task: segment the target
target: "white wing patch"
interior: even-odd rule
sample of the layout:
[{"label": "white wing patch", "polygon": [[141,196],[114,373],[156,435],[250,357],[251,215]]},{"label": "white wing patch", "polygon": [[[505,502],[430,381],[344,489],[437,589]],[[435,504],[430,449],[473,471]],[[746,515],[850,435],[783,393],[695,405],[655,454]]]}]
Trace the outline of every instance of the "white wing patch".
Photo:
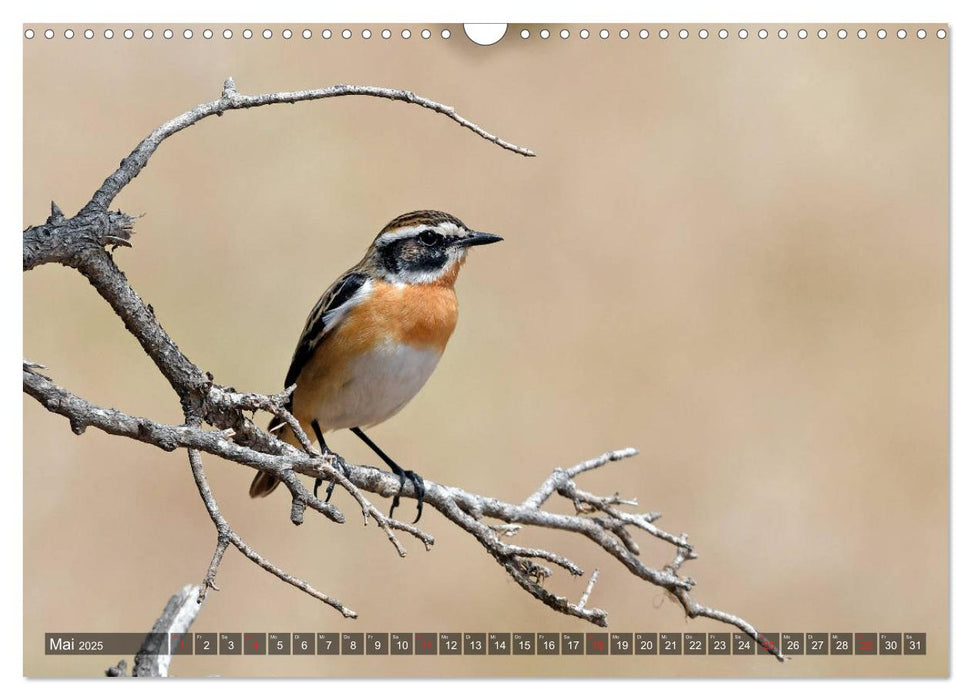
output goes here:
[{"label": "white wing patch", "polygon": [[[294,353],[285,381],[285,387],[294,383],[305,365],[309,360],[317,346],[331,329],[345,317],[350,310],[370,295],[373,289],[373,282],[367,278],[343,303],[328,309],[325,304],[331,304],[340,297],[344,283],[348,283],[346,276],[335,288],[320,299],[309,316]],[[326,309],[322,314],[321,309]]]},{"label": "white wing patch", "polygon": [[369,296],[372,292],[374,287],[373,282],[369,279],[344,303],[325,312],[322,318],[322,325],[319,332],[315,334],[313,338],[309,339],[311,346],[316,346],[322,338],[356,306]]}]

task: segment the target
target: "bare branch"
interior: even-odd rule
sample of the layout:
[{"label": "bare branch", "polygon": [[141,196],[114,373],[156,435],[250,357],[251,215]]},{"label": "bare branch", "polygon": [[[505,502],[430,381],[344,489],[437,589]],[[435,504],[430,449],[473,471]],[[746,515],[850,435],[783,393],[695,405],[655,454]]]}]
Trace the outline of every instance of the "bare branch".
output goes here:
[{"label": "bare branch", "polygon": [[78,256],[88,249],[115,246],[131,247],[130,238],[133,232],[134,217],[122,213],[103,210],[96,215],[69,219],[65,218],[57,205],[52,202],[52,214],[43,225],[26,229],[23,235],[23,270],[27,271],[43,264],[55,262],[76,267]]},{"label": "bare branch", "polygon": [[[478,540],[522,588],[554,609],[605,627],[607,615],[602,609],[591,609],[545,590],[541,583],[550,573],[532,563],[532,559],[551,561],[577,576],[583,569],[562,555],[538,549],[509,545],[500,538],[511,529],[529,525],[573,532],[586,536],[623,564],[631,573],[672,593],[681,602],[689,616],[704,616],[732,624],[750,634],[751,624],[734,624],[735,616],[696,604],[686,593],[695,585],[692,579],[678,576],[682,563],[697,556],[684,535],[674,536],[648,522],[659,514],[638,515],[619,510],[614,504],[621,500],[618,496],[598,497],[581,490],[565,474],[582,473],[611,462],[610,455],[630,456],[631,450],[619,450],[579,464],[569,470],[555,469],[556,491],[572,502],[581,499],[589,511],[572,516],[549,512],[533,506],[511,504],[426,480],[425,502]],[[285,444],[288,454],[267,454],[229,441],[221,431],[208,431],[196,426],[167,426],[94,405],[68,392],[25,365],[24,389],[52,411],[68,417],[77,432],[90,425],[111,433],[129,437],[170,450],[181,447],[207,452],[275,475],[293,484],[296,472],[316,478],[335,479],[359,500],[364,510],[377,520],[402,556],[404,550],[390,532],[393,528],[411,533],[430,547],[434,539],[413,526],[389,519],[360,494],[362,490],[390,498],[400,489],[397,477],[370,467],[348,464],[346,477],[320,456],[310,456]],[[632,526],[678,547],[674,562],[660,570],[649,567],[637,558],[639,549],[626,528]],[[213,588],[215,571],[228,542],[240,547],[228,533],[218,530],[217,549],[204,582],[207,588]],[[413,487],[407,482],[401,496],[414,498]],[[243,553],[264,567],[262,558],[241,548]],[[313,589],[301,581],[293,584],[302,590]],[[499,526],[485,523],[483,517],[499,520]],[[765,639],[756,633],[753,637],[762,645]],[[331,519],[343,522],[343,515]]]},{"label": "bare branch", "polygon": [[[167,677],[172,657],[169,641],[173,634],[186,634],[197,616],[201,608],[199,595],[201,586],[189,584],[185,586],[170,598],[161,615],[156,621],[134,661],[133,675],[140,677]],[[157,647],[159,642],[163,642],[166,648],[164,653]]]},{"label": "bare branch", "polygon": [[[242,540],[222,515],[208,484],[198,450],[188,449],[190,465],[198,490],[221,539],[235,546],[242,554],[265,570],[291,585],[334,608],[345,617],[356,618],[357,613],[343,605],[340,601],[317,590],[304,581],[291,575],[265,559]],[[220,542],[205,578],[204,588],[212,588],[216,571],[226,548]]]},{"label": "bare branch", "polygon": [[300,424],[287,408],[288,399],[296,388],[295,384],[278,394],[270,396],[252,393],[239,393],[222,389],[216,386],[211,386],[207,400],[212,404],[230,410],[237,409],[253,411],[265,411],[278,418],[293,432],[304,451],[308,454],[314,456],[319,455]]},{"label": "bare branch", "polygon": [[599,576],[599,569],[595,569],[591,575],[588,584],[578,602],[579,607],[584,607],[586,604]]},{"label": "bare branch", "polygon": [[119,192],[139,174],[161,143],[170,136],[210,116],[223,114],[228,111],[278,104],[284,104],[346,96],[365,96],[410,103],[442,114],[481,137],[503,148],[525,156],[536,156],[533,151],[508,142],[486,131],[472,122],[457,114],[454,108],[428,99],[409,91],[378,87],[351,85],[337,85],[320,89],[252,95],[245,95],[237,92],[233,79],[229,78],[225,82],[223,93],[219,99],[200,105],[180,115],[160,126],[141,142],[131,154],[124,159],[118,169],[107,178],[101,187],[93,196],[87,208],[96,209],[107,209]]},{"label": "bare branch", "polygon": [[[429,548],[435,541],[430,534],[384,515],[363,493],[389,498],[399,492],[398,478],[372,467],[347,464],[335,453],[320,455],[287,406],[288,391],[271,396],[240,392],[215,384],[213,376],[190,361],[160,324],[153,308],[142,301],[106,248],[131,245],[133,216],[107,210],[119,192],[139,174],[163,140],[207,117],[238,109],[354,95],[402,101],[435,111],[502,148],[530,157],[534,153],[490,134],[456,113],[454,109],[407,91],[361,86],[339,85],[324,89],[250,96],[239,94],[230,78],[219,99],[198,106],[155,129],[119,166],[75,217],[67,219],[55,204],[46,223],[23,233],[23,270],[53,261],[77,269],[108,302],[175,391],[185,414],[185,425],[169,425],[95,405],[63,389],[39,372],[44,367],[24,360],[23,389],[51,412],[67,417],[75,434],[90,426],[167,450],[186,449],[195,483],[216,530],[216,546],[202,583],[194,595],[197,605],[215,585],[217,571],[230,544],[255,563],[287,583],[333,607],[346,617],[357,616],[350,608],[269,562],[245,543],[221,513],[206,478],[200,453],[205,452],[272,475],[282,481],[291,495],[290,519],[296,526],[303,522],[308,507],[338,524],[346,522],[341,510],[313,496],[298,475],[334,482],[350,494],[360,506],[365,525],[373,518],[400,556],[407,554],[395,532],[407,532]],[[740,628],[768,649],[765,639],[748,621],[698,603],[690,596],[695,581],[681,576],[682,565],[697,556],[684,534],[676,536],[655,526],[659,513],[632,513],[623,508],[636,506],[636,499],[595,495],[577,487],[574,479],[588,471],[637,454],[632,448],[607,453],[566,469],[557,469],[520,505],[425,481],[425,502],[470,535],[486,550],[520,587],[552,609],[601,626],[607,625],[607,612],[586,606],[600,571],[595,571],[576,604],[546,588],[554,570],[538,562],[549,562],[577,577],[584,573],[579,565],[557,552],[503,542],[527,525],[576,533],[595,543],[634,575],[665,590],[678,599],[690,617],[706,617]],[[669,565],[656,569],[642,562],[631,529],[675,547],[675,557]],[[246,412],[267,411],[291,428],[302,449],[295,448],[259,427]],[[542,509],[555,493],[575,505],[576,515],[564,515]],[[415,498],[414,485],[406,483],[400,495]]]},{"label": "bare branch", "polygon": [[[147,635],[135,657],[132,675],[138,677],[168,677],[171,660],[173,655],[170,642],[172,635],[186,635],[201,608],[202,599],[202,586],[190,584],[185,586],[171,597],[158,618]],[[118,663],[106,670],[106,675],[110,677],[127,677],[127,662],[121,659]]]},{"label": "bare branch", "polygon": [[199,595],[200,602],[205,599],[209,590],[220,591],[219,587],[215,583],[215,577],[224,555],[230,543],[228,535],[224,533],[217,533],[217,543],[209,566],[205,575]]},{"label": "bare branch", "polygon": [[[161,424],[146,418],[134,417],[117,410],[98,407],[56,385],[48,378],[25,365],[23,372],[24,391],[34,397],[49,410],[69,418],[73,433],[80,434],[90,425],[112,434],[124,436],[171,451],[180,448],[196,449],[265,471],[288,483],[310,505],[334,522],[343,523],[345,518],[336,507],[313,498],[305,488],[294,484],[292,459],[300,458],[300,464],[329,478],[339,473],[320,458],[309,457],[271,436],[267,435],[268,441],[280,444],[282,454],[268,454],[230,441],[223,431],[209,431],[194,425],[174,426]],[[294,457],[289,460],[281,455],[289,451]]]},{"label": "bare branch", "polygon": [[673,592],[673,594],[681,603],[690,618],[704,617],[736,627],[747,634],[757,642],[763,650],[774,656],[780,661],[785,661],[786,658],[780,647],[758,632],[755,627],[740,617],[712,608],[701,605],[694,601],[686,591]]},{"label": "bare branch", "polygon": [[543,559],[554,563],[560,566],[575,576],[582,575],[583,571],[580,567],[570,560],[560,555],[540,549],[515,546],[516,545],[504,545],[504,551],[510,555],[518,557],[533,558]]},{"label": "bare branch", "polygon": [[612,461],[616,461],[638,455],[637,449],[632,448],[608,452],[574,466],[567,470],[557,469],[542,483],[538,489],[523,502],[523,506],[537,508],[543,504],[560,486],[581,473],[601,467]]},{"label": "bare branch", "polygon": [[234,110],[355,95],[407,102],[442,114],[488,141],[519,154],[533,156],[533,152],[500,139],[455,112],[454,108],[433,101],[408,91],[369,86],[337,85],[326,88],[293,92],[279,92],[251,96],[238,93],[231,78],[226,81],[221,98],[198,106],[158,127],[127,156],[74,218],[66,219],[58,207],[52,203],[52,213],[43,226],[28,228],[23,235],[23,265],[25,271],[44,263],[58,262],[78,269],[113,308],[178,394],[187,414],[201,411],[198,405],[211,380],[185,356],[155,318],[154,312],[133,290],[104,247],[130,241],[134,217],[107,211],[117,194],[138,175],[162,142],[169,137],[207,117]]},{"label": "bare branch", "polygon": [[652,520],[657,518],[659,514],[653,513],[642,515],[624,512],[613,506],[619,500],[616,496],[606,497],[598,497],[581,490],[571,481],[567,481],[557,490],[564,496],[571,499],[577,508],[578,512],[602,511],[624,525],[632,525],[646,531],[652,535],[677,546],[688,546],[684,536],[675,536],[653,525]]},{"label": "bare branch", "polygon": [[184,411],[192,413],[198,412],[201,399],[211,384],[211,379],[185,356],[157,319],[153,309],[145,303],[130,285],[125,275],[117,266],[112,256],[103,247],[89,247],[70,260],[109,304],[173,388],[181,400]]}]

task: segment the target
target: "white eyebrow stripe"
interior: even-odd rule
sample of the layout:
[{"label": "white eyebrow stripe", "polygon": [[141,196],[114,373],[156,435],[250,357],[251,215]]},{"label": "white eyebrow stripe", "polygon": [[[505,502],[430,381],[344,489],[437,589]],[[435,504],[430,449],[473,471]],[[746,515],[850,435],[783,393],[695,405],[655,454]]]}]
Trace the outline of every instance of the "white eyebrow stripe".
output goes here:
[{"label": "white eyebrow stripe", "polygon": [[463,232],[458,226],[451,222],[446,221],[435,224],[428,223],[400,228],[380,235],[376,240],[377,245],[382,246],[395,241],[415,236],[422,231],[431,229],[445,236],[452,236],[459,235]]},{"label": "white eyebrow stripe", "polygon": [[427,226],[412,226],[388,232],[380,235],[376,241],[380,246],[388,243],[417,235],[421,231],[429,227]]}]

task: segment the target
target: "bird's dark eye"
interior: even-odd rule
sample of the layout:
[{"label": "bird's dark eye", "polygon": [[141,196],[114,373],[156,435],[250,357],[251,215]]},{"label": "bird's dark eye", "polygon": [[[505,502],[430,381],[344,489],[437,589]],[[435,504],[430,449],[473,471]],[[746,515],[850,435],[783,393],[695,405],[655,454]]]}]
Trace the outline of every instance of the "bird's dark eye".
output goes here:
[{"label": "bird's dark eye", "polygon": [[419,241],[424,245],[428,246],[432,246],[440,243],[444,238],[442,235],[430,229],[422,230],[418,237]]}]

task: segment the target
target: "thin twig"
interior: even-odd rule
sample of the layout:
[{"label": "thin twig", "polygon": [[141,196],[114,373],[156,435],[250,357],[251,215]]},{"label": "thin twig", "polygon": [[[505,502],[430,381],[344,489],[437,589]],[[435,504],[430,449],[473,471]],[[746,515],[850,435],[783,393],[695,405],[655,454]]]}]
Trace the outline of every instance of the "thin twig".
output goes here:
[{"label": "thin twig", "polygon": [[555,469],[551,475],[542,483],[538,489],[523,502],[523,506],[527,507],[538,508],[555,492],[560,485],[584,472],[601,467],[610,462],[632,457],[638,454],[636,448],[626,448],[605,453],[595,458],[583,462],[568,469]]},{"label": "thin twig", "polygon": [[[335,481],[359,503],[366,524],[373,517],[401,557],[406,553],[394,531],[408,532],[429,547],[435,539],[418,528],[387,517],[364,496],[364,491],[388,498],[399,492],[398,478],[370,467],[346,464],[337,454],[320,455],[285,403],[293,388],[273,396],[242,393],[217,385],[211,375],[189,360],[161,325],[152,307],[144,303],[105,248],[130,247],[135,216],[107,210],[121,190],[139,174],[164,140],[205,118],[234,110],[354,95],[402,101],[435,111],[500,147],[530,157],[534,152],[503,140],[457,114],[453,108],[406,91],[364,86],[338,85],[317,90],[242,95],[229,78],[220,98],[196,107],[158,127],[127,156],[75,217],[67,218],[55,203],[46,222],[23,232],[23,270],[54,262],[76,268],[109,304],[173,388],[182,404],[186,425],[173,426],[97,406],[57,386],[39,371],[44,367],[24,360],[23,389],[52,412],[67,417],[75,434],[90,426],[167,450],[186,449],[197,488],[216,529],[216,547],[195,601],[201,601],[215,585],[216,574],[230,544],[263,569],[352,618],[356,613],[273,564],[249,547],[222,516],[205,476],[200,453],[207,452],[280,478],[291,493],[291,521],[300,524],[308,507],[341,524],[346,519],[337,508],[312,496],[297,474]],[[595,571],[577,605],[547,589],[544,584],[554,571],[533,560],[549,561],[577,576],[583,570],[560,553],[502,542],[526,525],[577,533],[598,545],[634,575],[673,594],[690,617],[707,617],[742,629],[780,659],[784,658],[744,619],[697,603],[690,595],[695,581],[681,576],[682,565],[697,556],[685,535],[675,536],[653,525],[660,513],[631,513],[621,508],[636,505],[636,499],[622,499],[619,495],[597,496],[578,488],[573,480],[584,473],[637,453],[630,448],[607,453],[566,469],[555,469],[527,499],[518,505],[426,481],[425,502],[470,535],[491,555],[520,587],[552,609],[606,627],[607,612],[585,607],[599,572]],[[674,561],[658,570],[641,562],[629,527],[676,547]],[[298,450],[257,426],[245,413],[266,410],[290,428],[303,450]],[[554,492],[574,503],[578,514],[569,516],[541,509]],[[406,483],[400,496],[415,498],[414,485]],[[201,428],[202,421],[216,428],[212,431]]]},{"label": "thin twig", "polygon": [[[680,564],[696,555],[684,535],[676,536],[653,527],[645,529],[645,518],[620,511],[612,506],[613,496],[595,497],[565,482],[560,489],[570,497],[579,493],[589,504],[601,506],[611,513],[603,517],[569,516],[473,494],[426,480],[425,501],[471,535],[493,556],[522,588],[555,610],[606,626],[606,613],[600,609],[588,610],[548,591],[524,570],[524,556],[557,562],[569,570],[573,562],[553,552],[509,545],[500,539],[506,529],[530,525],[578,533],[590,539],[621,562],[631,573],[674,594],[690,616],[707,616],[734,625],[747,633],[756,628],[735,616],[697,604],[688,596],[679,595],[695,586],[693,580],[679,577]],[[366,491],[391,498],[400,486],[395,476],[371,467],[347,464],[348,475],[296,449],[285,455],[266,454],[226,440],[220,431],[207,431],[195,426],[167,426],[110,409],[99,408],[61,388],[35,370],[24,369],[24,389],[52,411],[67,417],[78,430],[90,426],[169,449],[187,446],[278,475],[288,470],[316,478],[336,478],[353,495]],[[658,571],[640,561],[626,526],[635,526],[679,547],[674,562]],[[362,496],[364,506],[382,518],[387,527],[411,533],[428,546],[435,540],[413,526],[388,519]],[[599,458],[578,464],[584,472],[613,460]],[[218,560],[214,554],[215,566],[211,566],[206,578],[211,589]],[[416,495],[408,482],[401,496],[412,498]],[[500,520],[501,528],[481,521],[485,517]],[[239,546],[228,534],[225,541]],[[757,632],[752,638],[762,644]]]},{"label": "thin twig", "polygon": [[[291,585],[334,608],[345,617],[356,618],[358,614],[344,605],[340,601],[319,591],[303,580],[295,577],[271,563],[244,542],[232,528],[222,514],[208,484],[199,451],[195,449],[187,449],[192,473],[201,497],[220,536],[225,538],[245,556],[265,570]],[[215,576],[215,570],[223,555],[219,553],[218,559],[215,555],[206,576],[210,588]]]},{"label": "thin twig", "polygon": [[481,137],[503,148],[528,157],[535,156],[533,151],[506,141],[490,133],[458,114],[454,108],[425,98],[410,91],[371,86],[349,85],[336,85],[320,89],[247,95],[237,92],[233,78],[227,78],[221,98],[200,105],[170,120],[157,128],[139,144],[133,152],[122,161],[118,169],[108,177],[91,199],[88,208],[107,209],[119,192],[139,174],[161,143],[170,136],[208,117],[234,110],[347,96],[365,96],[410,103],[441,114]]},{"label": "thin twig", "polygon": [[579,608],[585,607],[599,576],[599,569],[595,569],[592,573],[588,583],[578,603]]}]

